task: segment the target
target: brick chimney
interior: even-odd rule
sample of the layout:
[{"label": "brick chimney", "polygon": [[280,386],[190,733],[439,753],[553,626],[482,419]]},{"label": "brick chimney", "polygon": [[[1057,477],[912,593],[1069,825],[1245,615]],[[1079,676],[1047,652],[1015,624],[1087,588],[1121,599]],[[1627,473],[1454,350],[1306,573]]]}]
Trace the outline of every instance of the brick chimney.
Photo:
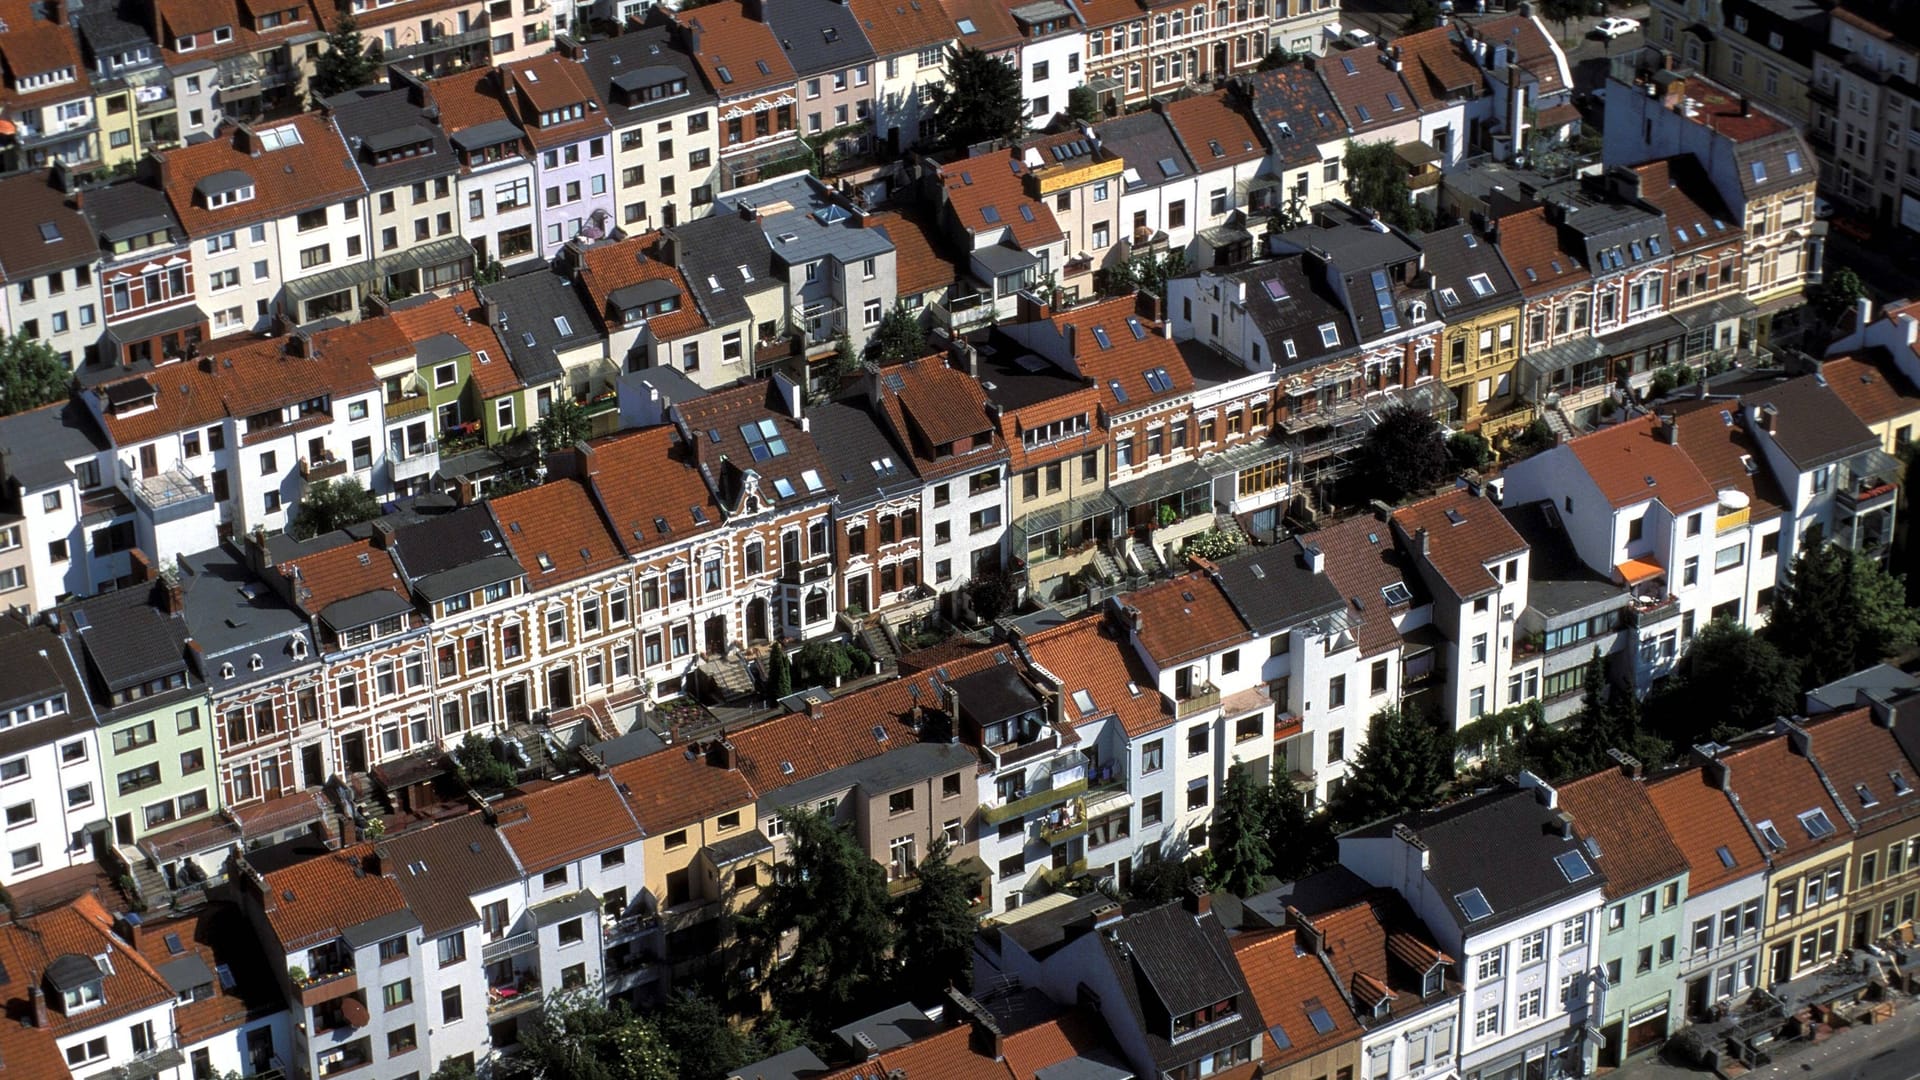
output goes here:
[{"label": "brick chimney", "polygon": [[50,1027],[50,1020],[44,992],[40,986],[36,984],[29,987],[29,997],[32,1025],[37,1028],[44,1029]]},{"label": "brick chimney", "polygon": [[1197,917],[1205,916],[1211,912],[1211,894],[1204,878],[1196,876],[1190,880],[1184,902],[1186,909]]},{"label": "brick chimney", "polygon": [[394,530],[391,524],[383,520],[376,520],[373,524],[373,530],[371,539],[375,548],[383,551],[390,549],[394,538]]}]

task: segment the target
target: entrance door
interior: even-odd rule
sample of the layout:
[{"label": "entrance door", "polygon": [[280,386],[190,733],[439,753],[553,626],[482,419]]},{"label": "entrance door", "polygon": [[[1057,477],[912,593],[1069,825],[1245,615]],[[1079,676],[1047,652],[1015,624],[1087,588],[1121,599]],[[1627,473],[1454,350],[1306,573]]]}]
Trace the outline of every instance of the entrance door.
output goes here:
[{"label": "entrance door", "polygon": [[114,820],[116,845],[129,846],[134,843],[133,817],[131,813],[117,815]]},{"label": "entrance door", "polygon": [[367,771],[368,765],[366,738],[364,733],[355,732],[345,735],[342,740],[342,760],[345,771],[350,774],[358,773],[363,774]]},{"label": "entrance door", "polygon": [[1791,980],[1792,948],[1790,942],[1772,946],[1769,964],[1770,986],[1776,986]]},{"label": "entrance door", "polygon": [[848,582],[847,604],[851,608],[857,608],[863,612],[872,610],[869,594],[869,588],[870,578],[868,573],[863,572],[850,578]]},{"label": "entrance door", "polygon": [[726,653],[727,621],[724,615],[715,615],[706,620],[704,632],[705,651],[708,656],[719,657]]},{"label": "entrance door", "polygon": [[505,719],[509,724],[529,722],[528,687],[524,680],[505,687],[504,694]]},{"label": "entrance door", "polygon": [[747,606],[747,638],[750,643],[763,641],[769,638],[766,601],[762,599],[755,599]]},{"label": "entrance door", "polygon": [[273,1066],[274,1048],[272,1030],[268,1025],[247,1032],[246,1037],[247,1052],[251,1073],[258,1075],[267,1073]]},{"label": "entrance door", "polygon": [[1225,42],[1215,43],[1213,51],[1211,74],[1218,78],[1224,77],[1228,69],[1228,48]]},{"label": "entrance door", "polygon": [[549,672],[548,705],[550,709],[562,709],[572,707],[573,701],[570,668],[562,667]]},{"label": "entrance door", "polygon": [[317,787],[324,785],[325,775],[322,750],[318,743],[302,748],[302,783],[304,787]]}]

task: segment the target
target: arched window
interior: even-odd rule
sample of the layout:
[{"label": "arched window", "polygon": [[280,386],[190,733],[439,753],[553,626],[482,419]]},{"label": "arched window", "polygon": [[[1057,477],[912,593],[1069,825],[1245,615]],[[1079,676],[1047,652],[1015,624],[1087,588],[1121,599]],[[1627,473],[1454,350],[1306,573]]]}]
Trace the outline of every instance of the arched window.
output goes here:
[{"label": "arched window", "polygon": [[1156,16],[1154,20],[1154,39],[1157,41],[1165,41],[1168,36],[1168,22],[1166,16]]}]

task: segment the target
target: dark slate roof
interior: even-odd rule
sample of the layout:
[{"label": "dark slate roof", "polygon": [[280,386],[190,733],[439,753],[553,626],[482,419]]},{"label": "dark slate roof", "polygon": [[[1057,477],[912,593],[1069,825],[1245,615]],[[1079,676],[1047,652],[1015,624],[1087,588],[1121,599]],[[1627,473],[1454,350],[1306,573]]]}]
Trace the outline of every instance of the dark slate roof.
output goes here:
[{"label": "dark slate roof", "polygon": [[104,977],[103,971],[95,961],[87,957],[72,953],[66,953],[56,958],[45,969],[44,976],[49,985],[57,991],[74,990],[89,983],[101,981]]},{"label": "dark slate roof", "polygon": [[709,277],[738,282],[738,267],[744,265],[753,273],[757,289],[781,289],[781,281],[775,277],[772,250],[760,224],[735,214],[717,214],[666,230],[676,240],[677,262],[699,307],[713,326],[749,320],[752,314],[740,286],[715,290],[709,283]]},{"label": "dark slate roof", "polygon": [[[511,276],[479,288],[481,298],[497,303],[496,334],[506,345],[511,363],[528,386],[539,386],[564,378],[564,371],[557,354],[598,341],[598,328],[592,314],[568,279],[543,268],[533,272]],[[563,334],[554,320],[564,316],[570,332]]]},{"label": "dark slate roof", "polygon": [[32,492],[68,482],[74,477],[69,461],[91,457],[110,446],[86,408],[70,400],[0,418],[0,474],[19,482],[25,491]]},{"label": "dark slate roof", "polygon": [[[428,179],[454,175],[461,167],[442,126],[429,119],[422,108],[413,101],[410,88],[382,89],[370,87],[342,94],[327,100],[340,131],[354,151],[353,161],[370,189],[377,191]],[[375,164],[375,151],[390,145],[406,145],[423,139],[431,145],[432,153],[405,157],[383,164]]]},{"label": "dark slate roof", "polygon": [[1021,715],[1042,705],[1041,699],[1010,664],[996,664],[980,671],[952,680],[948,684],[959,695],[961,715],[978,723],[989,724]]},{"label": "dark slate roof", "polygon": [[724,867],[773,850],[772,841],[757,828],[708,844],[704,849],[709,860],[717,866]]},{"label": "dark slate roof", "polygon": [[480,920],[470,898],[476,893],[517,881],[522,874],[497,831],[478,814],[468,814],[419,830],[401,833],[381,842],[392,868],[382,868],[393,878],[408,906],[428,936],[435,937]]},{"label": "dark slate roof", "polygon": [[[936,1033],[941,1027],[928,1019],[924,1012],[910,1004],[902,1003],[834,1029],[833,1034],[853,1050],[862,1055],[896,1048]],[[759,1076],[755,1071],[742,1070],[745,1076]],[[862,1043],[857,1037],[864,1034],[869,1041]]]},{"label": "dark slate roof", "polygon": [[[670,27],[654,26],[591,43],[583,67],[610,120],[617,128],[658,116],[675,115],[701,105],[713,103],[717,97],[707,88],[694,57],[675,44]],[[669,71],[686,80],[686,94],[644,101],[630,95],[624,87],[657,85],[669,77]]]},{"label": "dark slate roof", "polygon": [[[1555,861],[1555,856],[1576,851],[1584,861],[1586,848],[1578,838],[1562,840],[1549,811],[1531,791],[1509,781],[1486,793],[1431,811],[1417,812],[1375,823],[1348,835],[1390,838],[1396,825],[1409,825],[1430,853],[1426,875],[1461,933],[1479,932],[1606,884],[1603,873],[1588,863],[1592,875],[1570,882]],[[1470,921],[1455,898],[1478,888],[1492,910],[1490,915]]]},{"label": "dark slate roof", "polygon": [[1119,117],[1096,125],[1094,130],[1102,145],[1126,160],[1129,174],[1136,174],[1138,179],[1128,178],[1124,187],[1129,191],[1142,190],[1193,177],[1197,170],[1165,116],[1158,112],[1148,110]]},{"label": "dark slate roof", "polygon": [[[877,57],[850,6],[833,0],[780,0],[764,6],[764,20],[780,42],[788,60],[802,77],[833,72],[862,64],[872,64]],[[878,74],[870,71],[869,78],[875,78]]]},{"label": "dark slate roof", "polygon": [[89,222],[47,172],[30,172],[0,180],[0,202],[9,208],[4,221],[0,221],[0,273],[10,283],[80,264],[90,264],[97,256],[97,245]]},{"label": "dark slate roof", "polygon": [[1346,136],[1349,132],[1345,119],[1317,72],[1303,65],[1295,65],[1251,76],[1252,110],[1265,134],[1273,156],[1281,168],[1293,168],[1321,161],[1319,143]]},{"label": "dark slate roof", "polygon": [[115,3],[90,2],[84,5],[74,5],[70,10],[74,25],[81,31],[91,59],[95,61],[116,52],[146,45],[151,63],[158,64],[160,55],[159,49],[153,46],[153,35],[139,20],[139,5],[127,4],[124,15]]},{"label": "dark slate roof", "polygon": [[253,673],[247,664],[235,663],[236,680],[271,679],[300,666],[319,663],[311,649],[306,659],[293,656],[292,639],[307,635],[307,621],[266,584],[254,576],[240,555],[230,547],[222,546],[188,556],[184,561],[185,617],[190,634],[208,662],[207,678],[216,693],[221,689],[220,664],[243,654],[258,654],[263,664],[261,671]]},{"label": "dark slate roof", "polygon": [[1216,564],[1222,590],[1255,634],[1263,635],[1310,620],[1341,612],[1344,604],[1338,590],[1325,575],[1309,569],[1302,551],[1292,543],[1242,553]]},{"label": "dark slate roof", "polygon": [[[1310,265],[1319,264],[1320,272],[1340,277],[1351,315],[1364,342],[1396,332],[1388,330],[1369,277],[1375,271],[1419,257],[1419,248],[1404,235],[1389,227],[1375,228],[1369,215],[1342,203],[1332,202],[1316,206],[1314,222],[1281,234],[1279,251],[1302,250],[1309,252]],[[1410,298],[1432,302],[1429,291],[1391,280],[1390,297],[1401,326],[1407,326],[1407,302]]]},{"label": "dark slate roof", "polygon": [[185,234],[165,192],[158,187],[136,180],[125,180],[84,191],[83,211],[105,247],[131,236],[144,235],[165,227],[175,242],[185,241]]},{"label": "dark slate roof", "polygon": [[[63,624],[72,625],[95,677],[109,694],[188,670],[187,651],[188,630],[184,618],[179,613],[167,613],[155,604],[157,584],[132,587],[73,602],[60,608]],[[140,699],[138,709],[151,705],[150,699]],[[104,708],[111,699],[102,697],[99,701]]]},{"label": "dark slate roof", "polygon": [[[1245,285],[1243,301],[1248,314],[1264,338],[1267,353],[1279,374],[1283,375],[1358,350],[1359,339],[1351,317],[1326,282],[1325,277],[1309,266],[1305,255],[1294,252],[1232,272],[1225,278]],[[1325,323],[1335,323],[1339,332],[1338,343],[1328,346],[1318,328]],[[1292,342],[1291,357],[1286,343]]]},{"label": "dark slate roof", "polygon": [[0,616],[0,670],[6,673],[0,684],[0,708],[9,709],[64,693],[68,696],[66,715],[15,725],[0,731],[0,755],[10,755],[59,740],[92,728],[93,722],[89,701],[71,656],[59,638],[43,625],[29,625],[11,616]]},{"label": "dark slate roof", "polygon": [[[1424,234],[1417,240],[1425,255],[1423,265],[1433,275],[1432,290],[1440,317],[1448,320],[1519,304],[1523,294],[1495,244],[1474,231],[1471,225],[1460,225]],[[1492,289],[1484,295],[1475,291],[1473,278],[1485,274],[1485,285]]]},{"label": "dark slate roof", "polygon": [[[1120,984],[1125,1006],[1133,1014],[1156,1066],[1166,1068],[1256,1037],[1266,1028],[1222,925],[1212,913],[1195,917],[1183,903],[1175,902],[1128,917],[1101,933],[1100,945]],[[1186,1014],[1237,997],[1239,1013],[1234,1020],[1183,1037],[1177,1047],[1170,1042],[1156,1016]],[[1152,1013],[1144,1006],[1152,999],[1160,1003]]]},{"label": "dark slate roof", "polygon": [[[878,423],[865,399],[854,402],[835,402],[811,411],[813,430],[825,466],[831,474],[840,497],[839,511],[855,511],[877,502],[917,492],[922,484],[911,468],[911,458]],[[882,466],[877,472],[873,465],[876,461]]]},{"label": "dark slate roof", "polygon": [[1504,506],[1501,512],[1530,548],[1528,606],[1550,619],[1611,600],[1626,602],[1626,589],[1593,570],[1580,558],[1566,532],[1556,524],[1559,516],[1548,501]]},{"label": "dark slate roof", "polygon": [[935,776],[948,774],[979,761],[975,750],[958,743],[930,742],[907,744],[786,786],[769,787],[761,792],[763,807],[807,806],[832,793],[858,788],[871,796],[893,791]]},{"label": "dark slate roof", "polygon": [[1041,960],[1075,935],[1071,931],[1088,929],[1096,911],[1114,906],[1114,900],[1096,892],[1033,915],[1024,915],[1010,922],[985,929],[982,933],[991,937],[1010,941],[1031,956]]},{"label": "dark slate roof", "polygon": [[507,547],[502,530],[486,504],[460,508],[415,525],[404,526],[394,531],[393,546],[416,592],[431,602],[520,576],[524,572]]},{"label": "dark slate roof", "polygon": [[1803,472],[1880,446],[1879,440],[1826,384],[1822,376],[1815,374],[1791,379],[1743,396],[1740,403],[1747,411],[1757,406],[1774,405],[1778,411],[1772,438],[1786,456]]}]

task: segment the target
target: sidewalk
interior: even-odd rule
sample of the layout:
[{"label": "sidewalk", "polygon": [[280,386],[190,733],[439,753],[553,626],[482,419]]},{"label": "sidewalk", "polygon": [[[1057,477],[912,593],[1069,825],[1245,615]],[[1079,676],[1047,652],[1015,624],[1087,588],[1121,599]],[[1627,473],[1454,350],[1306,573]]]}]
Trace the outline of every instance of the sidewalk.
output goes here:
[{"label": "sidewalk", "polygon": [[[1741,1075],[1744,1080],[1784,1080],[1789,1077],[1856,1077],[1865,1080],[1910,1080],[1920,1073],[1920,1000],[1908,999],[1890,1022],[1846,1028],[1817,1044],[1801,1042],[1778,1044],[1773,1064]],[[1656,1054],[1600,1074],[1614,1080],[1697,1080],[1712,1077],[1713,1073],[1672,1064]]]}]

